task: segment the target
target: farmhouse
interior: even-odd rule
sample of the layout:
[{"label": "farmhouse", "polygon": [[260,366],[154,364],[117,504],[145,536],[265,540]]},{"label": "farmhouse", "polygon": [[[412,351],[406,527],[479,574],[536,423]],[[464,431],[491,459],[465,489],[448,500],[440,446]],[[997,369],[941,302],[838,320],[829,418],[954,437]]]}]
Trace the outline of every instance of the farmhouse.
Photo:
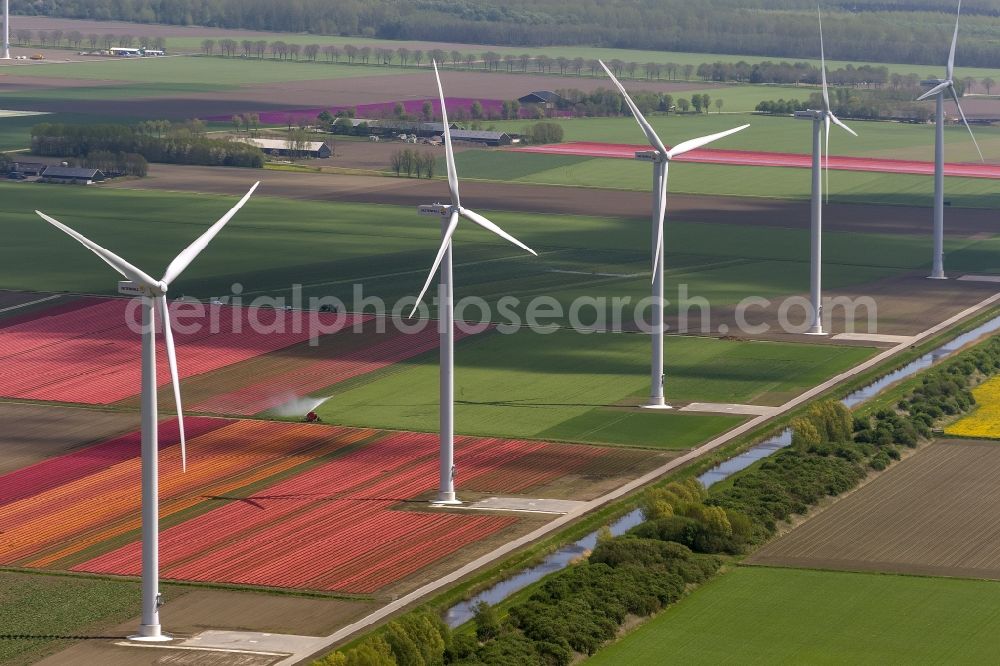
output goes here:
[{"label": "farmhouse", "polygon": [[560,95],[551,91],[543,90],[529,93],[519,98],[518,102],[523,105],[528,105],[541,106],[545,108],[554,108],[559,99],[561,99]]},{"label": "farmhouse", "polygon": [[512,136],[505,132],[491,131],[459,130],[453,130],[451,133],[452,139],[456,141],[464,141],[482,144],[490,146],[503,146],[510,145],[514,142]]},{"label": "farmhouse", "polygon": [[[384,136],[401,133],[414,134],[421,138],[428,138],[442,134],[444,130],[444,125],[440,122],[424,122],[410,121],[385,120],[381,121],[373,121],[370,125],[373,133],[378,133]],[[449,122],[449,129],[454,130],[460,129],[460,125],[454,122]]]},{"label": "farmhouse", "polygon": [[13,162],[10,171],[19,172],[27,176],[38,176],[44,171],[47,165],[43,163],[35,162]]},{"label": "farmhouse", "polygon": [[75,167],[49,166],[44,169],[41,175],[40,182],[51,183],[88,185],[97,182],[105,181],[106,177],[104,173],[98,169]]},{"label": "farmhouse", "polygon": [[270,155],[288,156],[294,153],[303,157],[328,158],[333,154],[331,149],[325,142],[303,142],[299,150],[293,150],[294,146],[287,139],[241,138],[240,141],[256,146],[263,152]]}]

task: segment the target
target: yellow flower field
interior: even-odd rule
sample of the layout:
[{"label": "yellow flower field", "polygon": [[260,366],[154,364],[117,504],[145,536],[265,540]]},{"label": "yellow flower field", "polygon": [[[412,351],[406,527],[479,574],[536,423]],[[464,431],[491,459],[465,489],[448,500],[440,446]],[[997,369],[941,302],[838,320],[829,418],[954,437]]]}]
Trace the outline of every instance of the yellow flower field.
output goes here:
[{"label": "yellow flower field", "polygon": [[971,390],[978,405],[972,413],[952,424],[945,429],[945,434],[958,436],[992,438],[1000,439],[1000,376],[995,376]]}]

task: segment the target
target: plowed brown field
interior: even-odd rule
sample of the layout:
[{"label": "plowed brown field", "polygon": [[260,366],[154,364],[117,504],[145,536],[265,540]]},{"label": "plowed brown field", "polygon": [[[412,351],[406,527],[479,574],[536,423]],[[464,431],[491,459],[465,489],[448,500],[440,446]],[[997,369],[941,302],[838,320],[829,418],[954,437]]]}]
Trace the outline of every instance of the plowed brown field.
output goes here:
[{"label": "plowed brown field", "polygon": [[1000,473],[1000,446],[996,442],[973,440],[944,440],[935,443],[902,462],[856,492],[839,501],[757,552],[750,560],[752,564],[1000,579],[1000,484],[995,483]]}]

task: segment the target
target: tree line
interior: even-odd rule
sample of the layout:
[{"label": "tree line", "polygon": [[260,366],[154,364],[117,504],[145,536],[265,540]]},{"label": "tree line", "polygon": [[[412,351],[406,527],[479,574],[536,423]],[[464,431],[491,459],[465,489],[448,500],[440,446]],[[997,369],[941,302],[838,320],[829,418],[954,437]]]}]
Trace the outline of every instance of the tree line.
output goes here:
[{"label": "tree line", "polygon": [[[212,26],[223,28],[435,41],[445,35],[454,42],[513,46],[586,45],[602,47],[800,58],[815,56],[818,49],[815,4],[807,0],[612,0],[598,3],[566,3],[562,0],[419,0],[403,3],[392,0],[281,0],[178,0],[170,3],[163,0],[11,0],[14,13],[87,19]],[[944,58],[954,20],[953,8],[930,0],[854,0],[848,5],[830,6],[824,25],[831,56],[873,61],[939,65]],[[1000,32],[1000,10],[992,0],[966,0],[962,10],[967,22],[976,22],[977,30],[964,33],[958,65],[992,67],[1000,58],[1000,44],[991,36]]]},{"label": "tree line", "polygon": [[180,123],[161,121],[145,121],[137,125],[109,124],[78,125],[74,124],[42,123],[35,125],[31,132],[31,151],[37,155],[81,158],[85,160],[96,153],[135,154],[150,162],[220,166],[263,167],[264,157],[259,148],[242,142],[206,138],[204,122],[196,120]]},{"label": "tree line", "polygon": [[90,33],[86,34],[77,30],[65,31],[58,29],[33,31],[29,29],[15,29],[10,33],[19,46],[29,46],[34,43],[42,47],[60,47],[64,45],[73,48],[79,48],[86,46],[92,49],[102,48],[106,50],[115,47],[133,48],[137,46],[144,49],[166,50],[166,41],[165,37],[136,36],[131,34],[97,33]]},{"label": "tree line", "polygon": [[[895,87],[872,90],[863,90],[836,88],[830,90],[831,109],[838,117],[876,120],[881,119],[894,119],[926,122],[930,120],[934,109],[927,104],[914,101],[926,89],[919,85],[919,80],[914,80]],[[774,115],[785,115],[808,109],[821,109],[823,102],[821,93],[815,92],[806,100],[789,99],[767,100],[762,101],[755,107],[757,112]],[[961,96],[967,93],[972,84],[968,81],[956,81],[956,92]],[[979,83],[985,89],[991,89],[994,84],[992,80],[988,78]]]},{"label": "tree line", "polygon": [[[434,60],[439,66],[459,69],[514,73],[554,74],[603,78],[605,74],[597,59],[578,57],[552,57],[542,54],[502,54],[496,51],[464,52],[458,50],[393,48],[364,45],[329,45],[288,43],[284,41],[216,39],[208,38],[202,41],[201,53],[208,55],[310,62],[345,63],[354,65],[416,67],[428,65]],[[610,59],[605,63],[618,78],[636,80],[730,82],[756,84],[819,84],[821,79],[819,67],[809,62],[768,61],[752,64],[742,60],[735,62],[705,62],[698,65],[648,61],[644,62]],[[828,70],[828,82],[833,85],[859,87],[897,86],[911,78],[919,80],[919,75],[894,73],[887,66],[849,64],[843,67]],[[928,72],[927,77],[938,76],[933,72]]]}]

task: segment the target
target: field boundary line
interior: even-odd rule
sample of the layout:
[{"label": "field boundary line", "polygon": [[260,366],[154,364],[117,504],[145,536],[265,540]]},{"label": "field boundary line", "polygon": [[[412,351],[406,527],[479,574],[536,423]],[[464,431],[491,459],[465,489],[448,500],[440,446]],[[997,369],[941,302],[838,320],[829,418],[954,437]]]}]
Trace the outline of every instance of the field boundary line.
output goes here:
[{"label": "field boundary line", "polygon": [[0,313],[7,312],[53,300],[62,296],[62,294],[54,294],[43,298],[0,309]]},{"label": "field boundary line", "polygon": [[814,398],[818,395],[898,354],[917,342],[928,338],[999,301],[999,292],[875,356],[827,380],[776,408],[773,414],[753,418],[731,430],[602,496],[591,501],[517,539],[509,542],[444,576],[428,583],[328,636],[320,648],[309,654],[293,654],[275,666],[293,666],[302,662],[432,593],[464,577],[514,551],[537,540],[592,511],[626,495],[719,447],[774,418],[783,414]]}]

